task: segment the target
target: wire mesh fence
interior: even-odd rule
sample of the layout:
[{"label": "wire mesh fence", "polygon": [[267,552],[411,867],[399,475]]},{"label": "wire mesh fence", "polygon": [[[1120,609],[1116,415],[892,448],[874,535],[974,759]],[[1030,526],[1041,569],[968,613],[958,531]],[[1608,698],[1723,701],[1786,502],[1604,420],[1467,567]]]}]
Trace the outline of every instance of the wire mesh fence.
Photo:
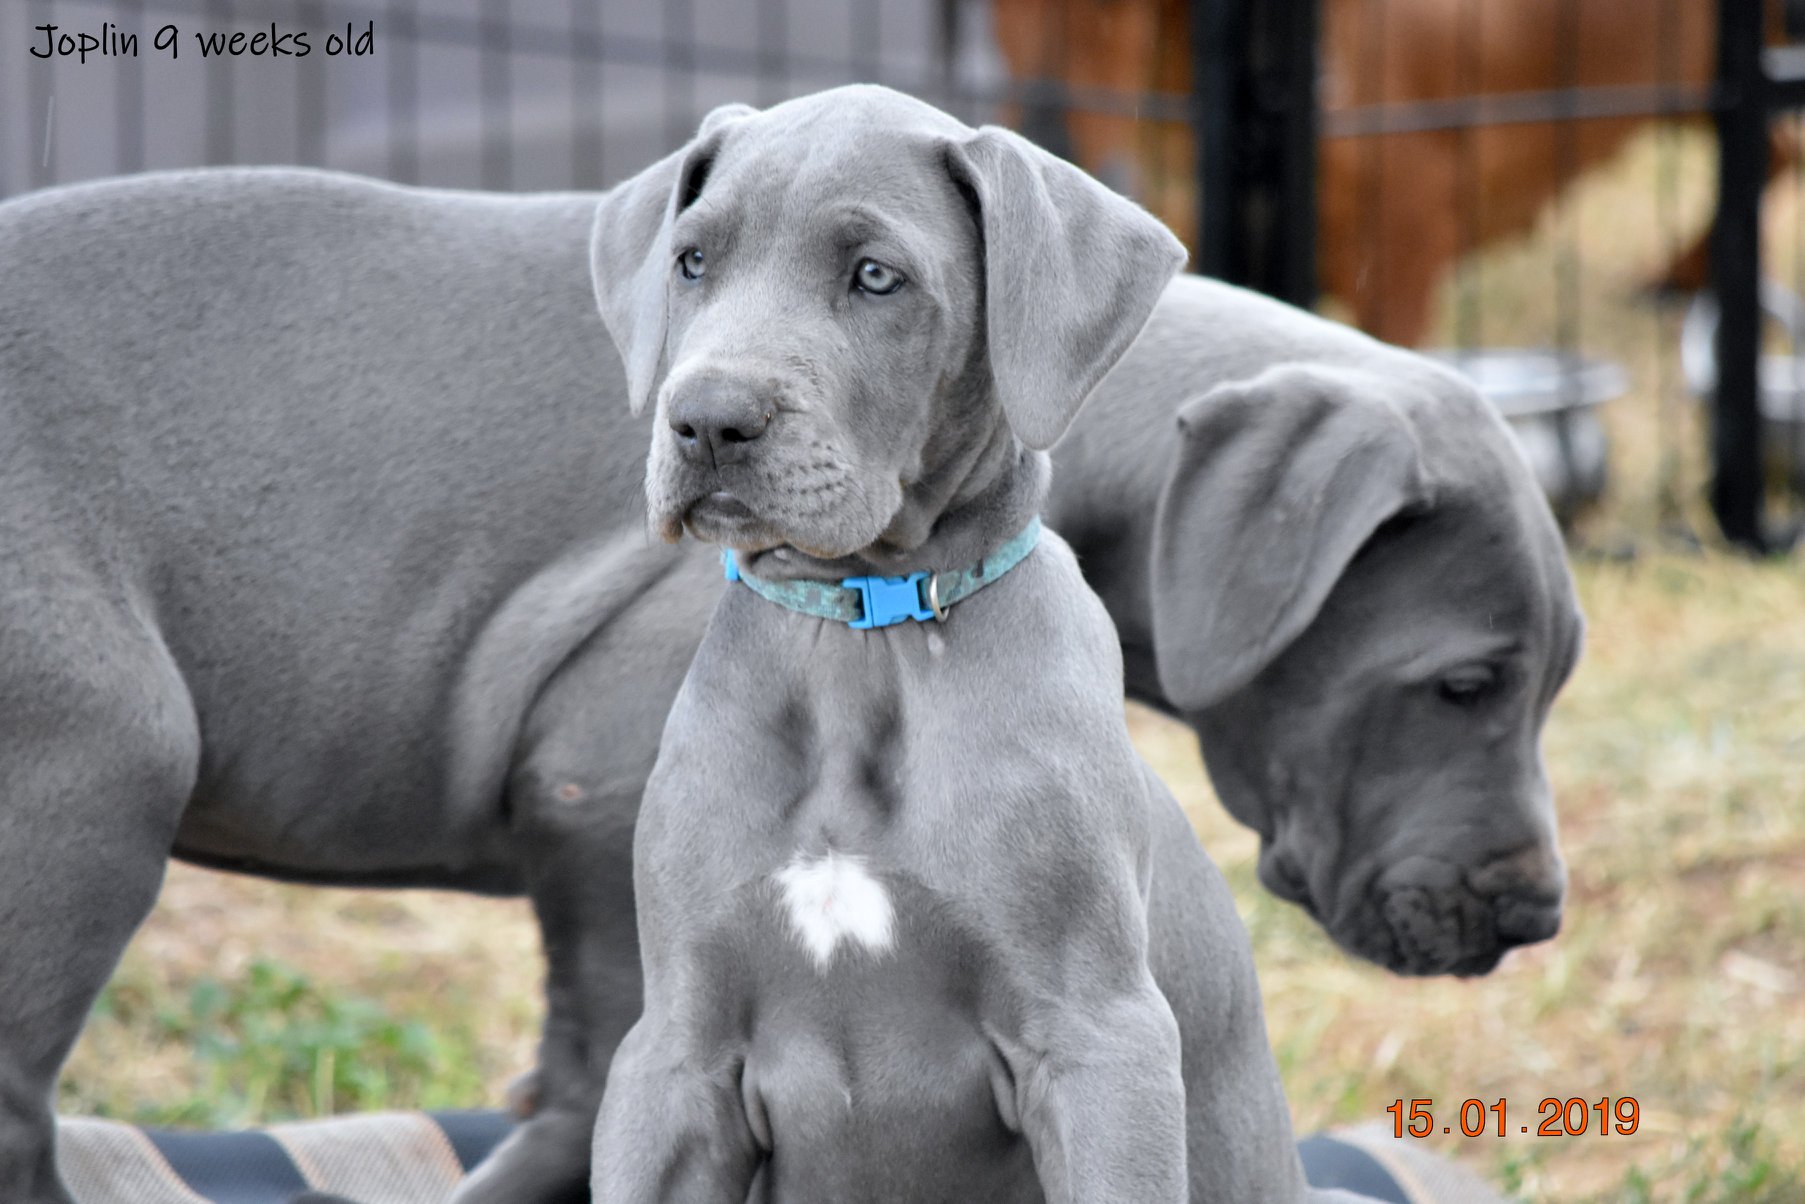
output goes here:
[{"label": "wire mesh fence", "polygon": [[[1608,496],[1596,538],[1702,526],[1710,430],[1691,397],[1709,384],[1680,363],[1684,306],[1651,298],[1704,286],[1714,148],[1707,121],[1718,106],[1718,0],[1306,0],[1261,5],[1242,0],[624,0],[22,0],[7,15],[13,52],[0,58],[0,196],[101,175],[212,164],[285,163],[344,169],[427,186],[521,190],[605,188],[682,142],[709,108],[733,99],[763,103],[859,79],[902,88],[970,120],[1007,122],[1149,205],[1213,265],[1256,282],[1262,264],[1289,264],[1290,290],[1384,338],[1446,352],[1509,410],[1551,493],[1570,516]],[[1797,120],[1775,123],[1768,176],[1770,264],[1793,263],[1771,286],[1805,293]],[[1805,484],[1805,408],[1776,384],[1769,422],[1776,498]],[[1781,47],[1799,5],[1773,0],[1764,11],[1764,41]]]},{"label": "wire mesh fence", "polygon": [[[25,0],[31,43],[0,65],[0,111],[5,113],[0,193],[122,172],[212,164],[287,163],[352,170],[423,185],[514,190],[602,187],[623,177],[687,138],[707,109],[733,99],[762,103],[854,80],[879,80],[974,117],[987,116],[1002,97],[1002,77],[977,54],[978,5],[919,0],[759,0],[753,5],[674,0],[658,5],[600,0]],[[99,35],[136,38],[137,55],[97,51],[38,57],[47,40]],[[247,35],[240,53],[214,51],[213,36]],[[259,33],[273,35],[257,53],[247,41]],[[267,48],[276,35],[287,39],[280,53]]]}]

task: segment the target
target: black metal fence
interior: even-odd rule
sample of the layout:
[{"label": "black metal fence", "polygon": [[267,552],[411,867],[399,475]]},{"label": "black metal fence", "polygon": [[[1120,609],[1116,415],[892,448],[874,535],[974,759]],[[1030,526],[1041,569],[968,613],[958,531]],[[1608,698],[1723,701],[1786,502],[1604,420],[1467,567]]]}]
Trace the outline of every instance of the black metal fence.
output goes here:
[{"label": "black metal fence", "polygon": [[[1719,318],[1710,344],[1709,504],[1725,537],[1756,552],[1788,547],[1799,537],[1797,509],[1779,523],[1768,519],[1769,466],[1776,458],[1795,498],[1805,477],[1805,383],[1795,361],[1777,357],[1765,371],[1760,356],[1765,307],[1762,300],[1762,210],[1771,172],[1770,135],[1779,113],[1805,108],[1805,49],[1775,43],[1800,32],[1805,5],[1777,0],[1714,0],[1710,14],[1716,39],[1713,79],[1688,78],[1687,61],[1699,58],[1700,20],[1687,29],[1685,0],[1648,0],[1634,16],[1652,26],[1656,52],[1645,77],[1589,84],[1582,79],[1582,7],[1588,0],[1559,0],[1537,15],[1553,23],[1551,79],[1507,93],[1489,93],[1477,77],[1480,0],[1440,5],[1455,23],[1453,85],[1442,93],[1322,109],[1312,90],[1323,66],[1317,0],[1272,4],[1243,0],[1213,0],[1210,25],[1198,38],[1199,117],[1206,127],[1202,268],[1302,304],[1313,301],[1320,280],[1314,240],[1272,216],[1307,211],[1320,185],[1313,153],[1329,139],[1394,140],[1437,132],[1455,135],[1462,178],[1478,181],[1476,134],[1489,129],[1545,125],[1555,131],[1551,149],[1557,188],[1567,188],[1584,166],[1578,144],[1588,123],[1711,116],[1719,138],[1718,207],[1710,235],[1709,284]],[[1582,347],[1583,314],[1577,293],[1584,248],[1571,240],[1556,251],[1554,341],[1564,356]],[[1457,324],[1457,341],[1468,344],[1476,322],[1469,307]],[[1483,240],[1466,221],[1459,241],[1469,253]],[[1381,25],[1388,0],[1365,3]],[[1469,217],[1480,198],[1467,196],[1462,215]],[[1557,409],[1556,427],[1564,426],[1569,410]],[[1222,46],[1239,48],[1224,65]]]},{"label": "black metal fence", "polygon": [[[1783,528],[1769,522],[1764,488],[1770,418],[1764,395],[1771,384],[1762,370],[1762,222],[1764,187],[1771,168],[1769,130],[1778,113],[1805,109],[1805,49],[1787,46],[1769,48],[1765,43],[1772,11],[1746,0],[1721,0],[1716,118],[1719,148],[1719,204],[1712,237],[1712,285],[1721,314],[1715,337],[1716,391],[1712,445],[1711,504],[1726,537],[1757,552],[1791,547],[1801,536],[1796,516]],[[1791,395],[1781,394],[1780,419],[1773,433],[1785,445],[1783,457],[1793,469],[1805,463],[1805,414],[1798,401],[1799,373],[1795,370],[1790,381],[1771,381],[1772,385],[1792,387]],[[1799,5],[1788,4],[1785,24],[1797,24]],[[1795,366],[1805,348],[1793,348]]]},{"label": "black metal fence", "polygon": [[[1770,114],[1805,95],[1805,68],[1775,44],[1781,0],[1477,0],[607,0],[6,0],[0,37],[0,196],[74,180],[145,169],[240,163],[307,163],[436,186],[523,190],[606,187],[683,141],[706,110],[729,99],[764,103],[854,79],[886,82],[973,120],[1006,120],[1144,199],[1188,238],[1200,269],[1308,305],[1327,282],[1368,326],[1395,326],[1383,306],[1411,292],[1398,277],[1405,255],[1372,232],[1398,220],[1390,198],[1409,196],[1421,148],[1434,148],[1448,183],[1456,309],[1449,342],[1462,349],[1485,345],[1487,301],[1469,266],[1487,241],[1488,161],[1501,130],[1545,132],[1543,210],[1555,207],[1590,162],[1596,130],[1617,124],[1715,116],[1722,144],[1720,212],[1712,261],[1720,296],[1710,499],[1725,534],[1752,547],[1777,546],[1787,535],[1765,515],[1764,427],[1758,394],[1760,227]],[[1588,250],[1577,235],[1553,239],[1546,340],[1563,364],[1591,349],[1583,292]],[[1592,21],[1613,5],[1634,11],[1636,35],[1652,39],[1648,69],[1635,79],[1598,72]],[[1414,93],[1385,82],[1433,8],[1446,25],[1439,85]],[[1499,12],[1544,12],[1527,78],[1494,79]],[[1680,391],[1675,323],[1665,320],[1652,336],[1675,344],[1659,362],[1655,394]],[[1555,446],[1573,468],[1577,396],[1553,406]]]}]

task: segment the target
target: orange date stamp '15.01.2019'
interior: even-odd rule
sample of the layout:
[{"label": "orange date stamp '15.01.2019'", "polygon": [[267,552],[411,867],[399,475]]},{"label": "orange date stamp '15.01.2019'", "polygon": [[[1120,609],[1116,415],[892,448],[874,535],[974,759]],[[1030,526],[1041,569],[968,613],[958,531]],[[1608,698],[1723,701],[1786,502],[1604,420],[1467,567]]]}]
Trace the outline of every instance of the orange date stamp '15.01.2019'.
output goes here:
[{"label": "orange date stamp '15.01.2019'", "polygon": [[[1562,1098],[1550,1096],[1539,1101],[1537,1125],[1519,1124],[1517,1132],[1539,1136],[1576,1136],[1588,1133],[1630,1135],[1636,1132],[1640,1118],[1639,1104],[1634,1096],[1602,1097],[1593,1102],[1581,1097]],[[1473,1098],[1463,1100],[1458,1109],[1458,1123],[1437,1123],[1434,1099],[1420,1098],[1411,1100],[1397,1099],[1384,1110],[1393,1117],[1394,1137],[1426,1138],[1436,1133],[1449,1134],[1457,1131],[1470,1138],[1490,1134],[1502,1137],[1510,1133],[1507,1100],[1501,1098],[1491,1102]]]}]

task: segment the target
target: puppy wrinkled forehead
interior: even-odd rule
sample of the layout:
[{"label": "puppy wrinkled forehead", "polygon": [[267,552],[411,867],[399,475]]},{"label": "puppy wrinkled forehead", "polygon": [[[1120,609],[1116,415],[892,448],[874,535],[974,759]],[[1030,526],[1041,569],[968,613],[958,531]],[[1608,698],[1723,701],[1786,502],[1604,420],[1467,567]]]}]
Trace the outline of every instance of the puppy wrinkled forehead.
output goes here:
[{"label": "puppy wrinkled forehead", "polygon": [[[840,209],[860,207],[895,218],[924,217],[961,204],[960,195],[945,165],[949,131],[910,125],[898,127],[810,113],[804,120],[788,120],[775,111],[751,117],[725,134],[712,150],[697,201],[717,203],[724,197],[747,212],[781,206],[788,221],[805,219],[830,206]],[[949,122],[950,133],[965,129],[956,122]]]}]

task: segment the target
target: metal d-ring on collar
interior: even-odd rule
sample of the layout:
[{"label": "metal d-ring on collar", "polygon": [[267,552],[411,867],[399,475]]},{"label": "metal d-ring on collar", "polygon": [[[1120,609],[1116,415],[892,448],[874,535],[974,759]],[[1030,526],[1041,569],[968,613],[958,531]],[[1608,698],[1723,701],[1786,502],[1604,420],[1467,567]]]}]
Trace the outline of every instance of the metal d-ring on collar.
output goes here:
[{"label": "metal d-ring on collar", "polygon": [[943,622],[947,619],[946,612],[938,597],[939,572],[930,573],[926,583],[925,594],[928,605],[936,621]]},{"label": "metal d-ring on collar", "polygon": [[839,583],[803,580],[769,580],[742,573],[731,549],[724,549],[722,556],[726,580],[740,582],[769,601],[804,614],[840,622],[856,629],[882,628],[908,620],[944,622],[951,606],[1000,578],[1026,558],[1038,542],[1042,527],[1037,516],[1018,534],[971,567],[951,572],[918,571],[899,577],[866,576],[845,578]]}]

